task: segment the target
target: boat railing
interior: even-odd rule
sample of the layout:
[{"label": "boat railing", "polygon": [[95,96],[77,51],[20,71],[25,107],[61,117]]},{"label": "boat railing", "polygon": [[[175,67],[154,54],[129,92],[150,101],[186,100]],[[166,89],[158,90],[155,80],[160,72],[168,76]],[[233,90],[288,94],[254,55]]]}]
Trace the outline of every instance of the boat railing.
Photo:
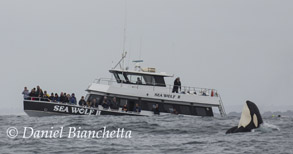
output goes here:
[{"label": "boat railing", "polygon": [[[171,92],[172,94],[174,85],[169,84],[163,85],[155,84],[157,85],[145,84],[137,84],[129,82],[128,83],[126,82],[116,83],[118,82],[114,79],[108,78],[101,78],[94,80],[94,83],[100,84],[113,85],[120,85],[118,86],[122,87],[125,85],[133,85],[130,87],[138,89],[147,86],[151,86],[154,92],[158,88],[166,88],[170,94]],[[182,88],[177,91],[181,94],[187,94],[203,96],[219,97],[218,93],[216,89],[205,88],[186,86],[182,86],[180,87]]]},{"label": "boat railing", "polygon": [[24,100],[27,100],[40,101],[50,101],[50,99],[41,97],[29,97]]},{"label": "boat railing", "polygon": [[72,103],[66,102],[55,101],[48,99],[50,98],[38,97],[27,97],[29,98],[25,98],[24,100],[35,101],[50,102],[59,103],[64,103],[62,104],[66,103],[64,104],[77,105]]}]

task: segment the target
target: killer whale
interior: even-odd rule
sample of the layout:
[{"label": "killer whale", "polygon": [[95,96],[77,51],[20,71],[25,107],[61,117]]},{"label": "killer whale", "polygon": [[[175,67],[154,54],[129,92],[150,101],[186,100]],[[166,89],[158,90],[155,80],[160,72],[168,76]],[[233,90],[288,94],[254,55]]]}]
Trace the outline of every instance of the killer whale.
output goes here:
[{"label": "killer whale", "polygon": [[244,105],[241,116],[238,126],[233,127],[226,131],[226,134],[232,133],[245,132],[251,132],[251,130],[257,128],[261,126],[259,125],[263,123],[263,121],[261,115],[258,108],[255,103],[254,103],[250,101],[246,101],[246,102]]}]

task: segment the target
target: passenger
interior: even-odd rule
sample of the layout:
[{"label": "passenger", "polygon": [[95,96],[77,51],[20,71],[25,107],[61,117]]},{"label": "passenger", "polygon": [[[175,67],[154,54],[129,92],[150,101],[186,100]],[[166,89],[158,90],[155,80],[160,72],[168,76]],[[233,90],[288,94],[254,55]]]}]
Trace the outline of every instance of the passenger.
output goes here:
[{"label": "passenger", "polygon": [[36,90],[36,94],[39,95],[40,91],[40,86],[38,85]]},{"label": "passenger", "polygon": [[60,95],[59,101],[63,103],[65,102],[65,97],[63,92],[61,92]]},{"label": "passenger", "polygon": [[37,97],[41,97],[42,99],[43,95],[43,92],[41,88],[39,87],[41,86],[37,86],[37,90],[36,91]]},{"label": "passenger", "polygon": [[217,92],[215,92],[215,96],[218,97],[219,96]]},{"label": "passenger", "polygon": [[160,105],[156,104],[154,110],[154,114],[160,115],[159,106]]},{"label": "passenger", "polygon": [[86,102],[83,95],[79,101],[79,105],[81,106],[85,106],[86,104]]},{"label": "passenger", "polygon": [[138,76],[137,79],[136,84],[142,84],[142,82],[140,78]]},{"label": "passenger", "polygon": [[[44,93],[41,98],[42,101],[49,101],[49,98],[47,94],[45,93]],[[40,98],[40,95],[39,96]]]},{"label": "passenger", "polygon": [[95,98],[91,100],[91,106],[95,108],[99,107],[98,106],[98,104],[96,98]]},{"label": "passenger", "polygon": [[181,78],[177,77],[174,82],[174,84],[173,88],[172,93],[178,93],[178,88],[181,92],[181,84],[180,79]]},{"label": "passenger", "polygon": [[91,107],[92,105],[91,101],[87,101],[86,105],[87,103],[87,107]]},{"label": "passenger", "polygon": [[66,101],[67,94],[65,93],[63,94],[64,98],[64,101]]},{"label": "passenger", "polygon": [[57,93],[55,93],[55,95],[53,99],[53,102],[60,102],[60,99]]},{"label": "passenger", "polygon": [[70,97],[70,95],[68,94],[66,95],[65,96],[64,103],[69,103]]},{"label": "passenger", "polygon": [[38,94],[38,97],[42,98],[44,94],[43,90],[41,88]]},{"label": "passenger", "polygon": [[109,107],[109,105],[108,100],[106,96],[105,95],[102,103],[103,108],[108,109]]},{"label": "passenger", "polygon": [[178,114],[178,113],[176,109],[177,108],[173,108],[173,114],[179,115]]},{"label": "passenger", "polygon": [[76,98],[74,93],[72,93],[71,98],[70,96],[69,100],[71,104],[76,104],[77,103]]},{"label": "passenger", "polygon": [[140,113],[141,111],[141,109],[139,105],[138,104],[137,102],[136,105],[133,110],[135,112],[136,112]]},{"label": "passenger", "polygon": [[113,97],[113,99],[110,105],[110,108],[113,109],[118,110],[119,108],[116,98],[117,97]]},{"label": "passenger", "polygon": [[47,93],[47,91],[44,91],[43,96],[46,95],[46,97],[50,98],[48,97],[50,97]]},{"label": "passenger", "polygon": [[28,100],[30,96],[30,93],[28,89],[26,88],[28,87],[24,87],[24,91],[22,93],[24,96],[24,100]]},{"label": "passenger", "polygon": [[31,100],[36,100],[36,98],[34,98],[38,96],[37,95],[35,89],[36,88],[33,88],[30,93],[29,95],[31,98]]},{"label": "passenger", "polygon": [[128,110],[127,104],[125,104],[122,109],[122,111],[127,112]]},{"label": "passenger", "polygon": [[53,102],[54,97],[54,93],[51,93],[51,97],[50,95],[49,100]]}]

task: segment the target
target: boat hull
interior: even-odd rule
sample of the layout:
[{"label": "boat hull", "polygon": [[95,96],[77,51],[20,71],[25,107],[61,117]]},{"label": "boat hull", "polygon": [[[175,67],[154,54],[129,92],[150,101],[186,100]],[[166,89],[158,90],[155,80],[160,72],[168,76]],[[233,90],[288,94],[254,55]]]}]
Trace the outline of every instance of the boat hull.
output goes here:
[{"label": "boat hull", "polygon": [[50,116],[57,116],[78,115],[92,115],[96,116],[101,115],[115,115],[122,116],[120,115],[139,116],[144,116],[138,113],[133,113],[123,112],[115,110],[105,109],[106,110],[96,108],[92,108],[81,106],[74,105],[65,103],[58,103],[42,101],[38,101],[26,100],[24,102],[24,112],[29,116],[35,117]]}]

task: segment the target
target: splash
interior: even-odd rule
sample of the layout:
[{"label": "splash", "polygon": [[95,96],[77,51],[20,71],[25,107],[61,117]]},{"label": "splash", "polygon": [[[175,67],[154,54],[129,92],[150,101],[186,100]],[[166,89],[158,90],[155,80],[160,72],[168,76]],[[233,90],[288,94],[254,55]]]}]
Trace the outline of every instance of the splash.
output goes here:
[{"label": "splash", "polygon": [[253,129],[252,132],[263,132],[264,133],[276,131],[280,131],[280,128],[277,126],[266,122],[262,124],[261,124],[259,128],[257,129]]}]

